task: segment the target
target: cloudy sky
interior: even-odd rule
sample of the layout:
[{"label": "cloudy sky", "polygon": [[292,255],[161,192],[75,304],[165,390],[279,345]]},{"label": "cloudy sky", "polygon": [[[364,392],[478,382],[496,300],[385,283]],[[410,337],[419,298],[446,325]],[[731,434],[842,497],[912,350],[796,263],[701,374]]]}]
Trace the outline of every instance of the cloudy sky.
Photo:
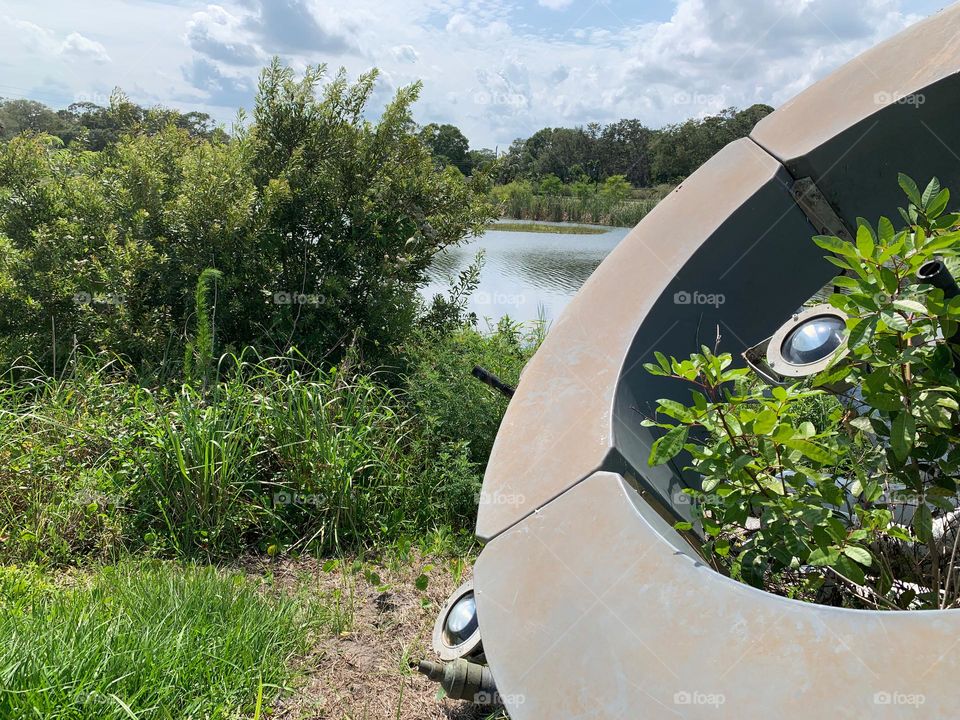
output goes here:
[{"label": "cloudy sky", "polygon": [[137,102],[206,111],[229,126],[238,107],[250,107],[259,68],[274,54],[297,68],[322,63],[357,74],[375,66],[382,71],[376,99],[380,105],[399,87],[418,79],[425,82],[417,120],[456,123],[476,147],[505,147],[512,140],[546,126],[566,126],[636,117],[653,127],[733,106],[745,107],[756,102],[780,103],[859,52],[947,4],[946,0],[369,0],[223,0],[218,4],[181,0],[0,0],[0,96],[33,98],[57,107],[84,100],[105,104],[113,87],[120,87]]}]

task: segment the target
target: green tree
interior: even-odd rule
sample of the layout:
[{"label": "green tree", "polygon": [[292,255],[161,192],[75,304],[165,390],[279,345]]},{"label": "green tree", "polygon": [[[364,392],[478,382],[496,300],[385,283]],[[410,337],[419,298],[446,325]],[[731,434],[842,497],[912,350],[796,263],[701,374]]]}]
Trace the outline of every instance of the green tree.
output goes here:
[{"label": "green tree", "polygon": [[632,191],[632,187],[624,175],[614,175],[606,178],[600,186],[599,192],[604,199],[610,202],[621,202],[630,196]]},{"label": "green tree", "polygon": [[377,74],[370,73],[349,84],[343,71],[330,79],[323,68],[309,68],[301,79],[277,61],[263,71],[250,127],[234,137],[193,135],[175,121],[154,129],[154,118],[117,95],[107,113],[88,108],[115,137],[99,153],[46,136],[18,136],[0,147],[0,354],[29,354],[50,365],[61,362],[75,342],[109,350],[152,364],[183,356],[198,280],[207,267],[220,272],[216,318],[218,349],[254,345],[272,353],[295,345],[315,358],[334,361],[350,347],[371,362],[384,362],[413,325],[419,307],[417,290],[435,253],[483,229],[493,212],[482,173],[467,181],[455,167],[436,172],[431,154],[418,137],[410,112],[420,85],[402,88],[376,121],[368,120],[367,107]]},{"label": "green tree", "polygon": [[549,196],[558,196],[562,194],[564,187],[563,183],[560,178],[553,174],[549,174],[541,179],[539,186],[539,190],[541,194]]},{"label": "green tree", "polygon": [[469,141],[458,128],[452,125],[431,123],[424,127],[419,134],[421,138],[442,165],[453,165],[466,175],[470,174],[472,167],[471,158],[469,154]]}]

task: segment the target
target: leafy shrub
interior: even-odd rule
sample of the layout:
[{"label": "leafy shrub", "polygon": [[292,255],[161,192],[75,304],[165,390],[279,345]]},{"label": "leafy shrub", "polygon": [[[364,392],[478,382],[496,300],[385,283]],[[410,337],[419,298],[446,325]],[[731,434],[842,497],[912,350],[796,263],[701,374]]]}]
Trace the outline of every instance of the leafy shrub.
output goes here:
[{"label": "leafy shrub", "polygon": [[922,194],[910,178],[900,176],[910,206],[900,211],[907,226],[898,231],[889,219],[881,218],[876,228],[861,220],[854,243],[834,237],[815,237],[816,244],[831,253],[827,259],[845,272],[832,282],[846,292],[833,294],[829,301],[847,315],[848,340],[826,369],[810,381],[768,390],[749,378],[749,370],[734,368],[730,355],[717,356],[707,348],[683,361],[662,357],[646,367],[652,374],[676,377],[695,386],[692,406],[663,399],[658,406],[660,417],[646,421],[667,431],[653,446],[651,464],[664,463],[685,448],[702,480],[701,489],[690,492],[696,500],[696,516],[706,536],[705,549],[718,568],[755,585],[822,600],[835,584],[841,585],[840,600],[855,607],[898,608],[940,608],[960,606],[958,480],[960,476],[960,388],[956,360],[960,297],[945,297],[944,291],[917,279],[918,268],[939,257],[954,265],[960,248],[959,214],[944,214],[950,195],[934,179]]},{"label": "leafy shrub", "polygon": [[471,373],[474,366],[479,365],[494,373],[509,385],[517,385],[522,369],[542,340],[543,324],[525,327],[505,318],[487,335],[470,326],[463,326],[449,333],[423,333],[406,347],[410,365],[405,380],[407,397],[429,436],[439,442],[465,442],[470,460],[482,468],[486,463],[507,404],[507,399],[500,393],[479,382]]},{"label": "leafy shrub", "polygon": [[30,355],[49,371],[61,366],[76,345],[109,351],[146,365],[179,364],[195,307],[194,290],[203,271],[219,272],[216,324],[220,350],[254,345],[282,352],[295,345],[316,357],[340,358],[351,345],[375,365],[410,331],[427,266],[439,250],[481,230],[493,214],[482,173],[467,181],[454,167],[436,172],[431,154],[416,134],[410,110],[419,93],[418,84],[400,90],[375,123],[365,114],[377,76],[370,72],[351,85],[342,73],[328,79],[323,68],[308,68],[301,80],[277,61],[263,71],[250,128],[231,137],[195,135],[170,123],[158,131],[133,123],[100,153],[45,135],[22,135],[0,144],[0,360]]}]

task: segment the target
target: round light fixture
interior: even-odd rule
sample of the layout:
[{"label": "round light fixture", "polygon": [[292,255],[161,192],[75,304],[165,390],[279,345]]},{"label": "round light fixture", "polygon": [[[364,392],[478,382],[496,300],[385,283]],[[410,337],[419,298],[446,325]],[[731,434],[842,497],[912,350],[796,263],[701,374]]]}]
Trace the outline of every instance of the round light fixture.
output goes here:
[{"label": "round light fixture", "polygon": [[806,377],[822,371],[843,347],[847,336],[845,314],[830,305],[821,304],[796,314],[773,335],[767,347],[767,362],[770,368],[779,375],[790,378]]},{"label": "round light fixture", "polygon": [[444,638],[448,645],[452,647],[462,644],[475,632],[478,626],[475,597],[472,591],[457,600],[447,615],[444,631]]},{"label": "round light fixture", "polygon": [[846,328],[844,319],[834,316],[819,316],[807,320],[793,329],[784,340],[780,350],[785,360],[794,365],[802,365],[814,363],[827,357],[843,344]]},{"label": "round light fixture", "polygon": [[468,581],[452,593],[438,614],[433,630],[432,647],[442,661],[447,662],[462,658],[474,661],[482,656],[483,652],[474,591],[472,581]]}]

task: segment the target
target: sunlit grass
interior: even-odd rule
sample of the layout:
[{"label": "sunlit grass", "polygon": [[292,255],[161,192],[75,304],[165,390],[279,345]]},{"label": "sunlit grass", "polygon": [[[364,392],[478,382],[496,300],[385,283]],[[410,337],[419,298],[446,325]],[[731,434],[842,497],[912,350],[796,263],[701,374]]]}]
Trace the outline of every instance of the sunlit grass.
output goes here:
[{"label": "sunlit grass", "polygon": [[259,704],[268,706],[279,694],[289,676],[288,662],[304,649],[309,627],[307,616],[294,600],[279,594],[267,595],[242,576],[170,564],[137,565],[129,563],[103,570],[73,588],[36,592],[32,583],[0,583],[0,673],[0,717],[52,720],[155,720],[252,716]]},{"label": "sunlit grass", "polygon": [[493,230],[513,232],[529,232],[542,233],[583,235],[604,234],[609,232],[609,228],[600,226],[570,225],[552,225],[536,223],[499,223],[488,225],[488,229]]}]

